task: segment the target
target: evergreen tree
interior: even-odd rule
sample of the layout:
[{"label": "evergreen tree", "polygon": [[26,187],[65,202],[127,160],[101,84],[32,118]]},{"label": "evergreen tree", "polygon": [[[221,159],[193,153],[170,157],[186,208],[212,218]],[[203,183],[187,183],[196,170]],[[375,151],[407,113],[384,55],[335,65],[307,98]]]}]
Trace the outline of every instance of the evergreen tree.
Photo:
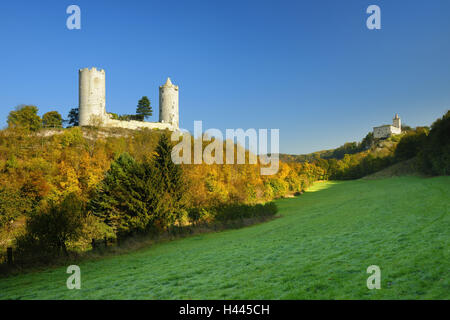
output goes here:
[{"label": "evergreen tree", "polygon": [[68,120],[67,120],[70,126],[79,126],[79,108],[72,108],[69,113],[68,116]]},{"label": "evergreen tree", "polygon": [[151,116],[152,116],[152,108],[150,104],[150,101],[147,96],[143,96],[138,102],[136,113],[138,120],[143,121],[147,118]]},{"label": "evergreen tree", "polygon": [[135,232],[150,231],[160,232],[180,221],[186,207],[185,193],[187,188],[181,167],[174,164],[171,158],[172,146],[167,135],[162,135],[156,148],[156,154],[154,158],[145,160],[141,163],[136,162],[128,153],[123,153],[112,163],[104,179],[100,184],[93,198],[90,202],[90,208],[93,214],[101,218],[105,223],[113,228],[119,237],[125,236]]},{"label": "evergreen tree", "polygon": [[94,214],[102,219],[107,225],[111,226],[119,237],[131,234],[131,233],[145,230],[152,220],[152,214],[157,198],[154,177],[151,166],[137,163],[128,153],[123,153],[113,162],[103,181],[101,183],[90,203],[90,208]]},{"label": "evergreen tree", "polygon": [[166,134],[162,134],[156,148],[156,154],[153,160],[155,171],[155,175],[159,181],[157,185],[159,186],[158,194],[160,195],[161,200],[158,209],[155,213],[168,225],[172,225],[177,221],[179,221],[185,211],[186,205],[185,195],[187,188],[186,182],[184,178],[181,166],[176,164],[172,160],[171,155],[173,147],[167,135]]}]

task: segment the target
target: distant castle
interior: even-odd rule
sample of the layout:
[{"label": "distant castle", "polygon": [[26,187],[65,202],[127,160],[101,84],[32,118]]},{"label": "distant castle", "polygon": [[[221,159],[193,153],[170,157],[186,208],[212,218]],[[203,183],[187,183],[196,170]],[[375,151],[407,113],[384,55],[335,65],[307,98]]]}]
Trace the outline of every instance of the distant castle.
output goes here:
[{"label": "distant castle", "polygon": [[79,126],[86,126],[94,125],[102,127],[117,127],[131,129],[147,128],[156,129],[168,129],[172,131],[178,130],[179,126],[179,90],[178,86],[172,84],[169,77],[165,84],[159,87],[159,122],[148,122],[132,120],[128,121],[124,121],[113,119],[111,115],[106,112],[105,85],[105,71],[102,69],[98,71],[95,67],[90,69],[86,68],[79,70]]},{"label": "distant castle", "polygon": [[392,125],[386,125],[375,127],[373,128],[373,132],[374,138],[386,138],[391,136],[395,134],[400,134],[401,132],[401,121],[398,115],[399,114],[395,114]]}]

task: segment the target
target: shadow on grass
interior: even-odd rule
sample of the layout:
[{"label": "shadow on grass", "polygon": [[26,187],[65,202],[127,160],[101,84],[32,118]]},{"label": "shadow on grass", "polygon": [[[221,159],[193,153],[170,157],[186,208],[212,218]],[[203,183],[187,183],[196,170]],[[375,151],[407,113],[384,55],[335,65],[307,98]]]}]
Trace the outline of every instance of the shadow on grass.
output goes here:
[{"label": "shadow on grass", "polygon": [[69,251],[67,255],[53,256],[49,256],[45,259],[15,261],[11,266],[5,262],[0,264],[0,278],[31,272],[45,271],[72,264],[76,264],[85,261],[94,261],[113,256],[126,254],[158,244],[194,236],[201,234],[205,234],[243,228],[254,225],[266,222],[281,217],[278,215],[264,215],[257,217],[245,218],[222,222],[213,222],[211,223],[203,222],[187,226],[175,226],[160,234],[138,234],[120,241],[109,239],[105,241],[98,241],[96,247],[88,251],[82,252]]}]

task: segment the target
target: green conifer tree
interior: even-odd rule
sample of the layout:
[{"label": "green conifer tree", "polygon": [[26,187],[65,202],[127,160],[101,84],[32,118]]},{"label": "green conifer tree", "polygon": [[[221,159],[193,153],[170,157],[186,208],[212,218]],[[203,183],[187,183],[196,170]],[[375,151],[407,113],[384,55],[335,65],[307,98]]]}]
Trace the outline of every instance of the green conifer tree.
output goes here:
[{"label": "green conifer tree", "polygon": [[90,202],[90,208],[94,214],[102,219],[107,225],[111,226],[118,236],[121,237],[128,235],[134,232],[144,231],[151,220],[151,215],[152,211],[151,206],[155,200],[155,187],[153,186],[151,169],[138,163],[127,153],[123,153],[112,163],[110,168],[97,190],[95,195]]},{"label": "green conifer tree", "polygon": [[171,155],[173,147],[167,135],[166,134],[162,134],[156,148],[156,154],[153,160],[155,172],[155,176],[158,180],[157,186],[159,186],[158,192],[160,199],[160,203],[158,208],[155,212],[168,226],[173,225],[176,221],[180,221],[181,217],[185,212],[186,204],[185,195],[187,188],[186,182],[184,178],[181,166],[176,164],[172,160]]},{"label": "green conifer tree", "polygon": [[143,121],[149,117],[152,116],[152,112],[153,112],[150,101],[147,96],[143,96],[138,102],[136,113],[138,120]]}]

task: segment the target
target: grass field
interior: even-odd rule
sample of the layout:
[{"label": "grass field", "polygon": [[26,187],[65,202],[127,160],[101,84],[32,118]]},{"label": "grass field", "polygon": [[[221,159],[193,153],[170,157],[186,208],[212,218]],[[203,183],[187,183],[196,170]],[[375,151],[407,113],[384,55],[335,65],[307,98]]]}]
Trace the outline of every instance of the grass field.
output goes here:
[{"label": "grass field", "polygon": [[[450,177],[425,178],[403,177],[378,180],[360,180],[345,182],[326,182],[317,184],[300,197],[277,201],[281,217],[269,222],[241,229],[202,235],[160,244],[124,255],[80,263],[82,284],[81,290],[67,290],[66,285],[67,274],[63,268],[0,279],[0,299],[450,299],[450,268],[449,249],[450,227]],[[367,275],[366,270],[369,265],[378,265],[381,269],[381,290],[369,290],[366,285]]]}]

